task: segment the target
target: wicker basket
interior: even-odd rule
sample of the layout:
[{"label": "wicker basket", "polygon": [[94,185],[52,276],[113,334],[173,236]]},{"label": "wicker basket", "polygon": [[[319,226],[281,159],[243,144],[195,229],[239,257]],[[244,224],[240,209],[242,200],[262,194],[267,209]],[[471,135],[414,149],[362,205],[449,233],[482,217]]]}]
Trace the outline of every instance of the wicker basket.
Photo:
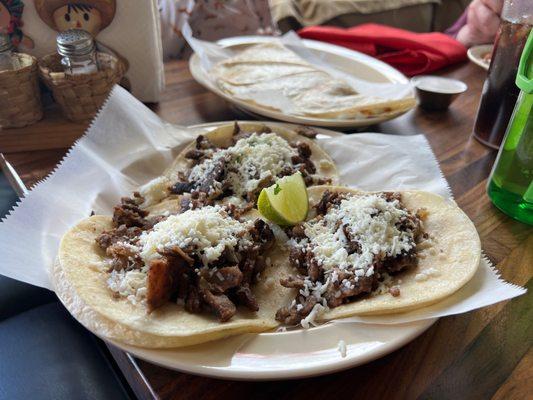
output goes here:
[{"label": "wicker basket", "polygon": [[18,57],[21,68],[14,70],[0,71],[0,128],[19,127],[27,126],[36,122],[41,119],[43,114],[37,75],[37,60],[33,57],[29,55],[21,53],[14,53]]},{"label": "wicker basket", "polygon": [[114,85],[121,81],[125,70],[123,64],[114,56],[104,53],[97,53],[99,71],[95,73],[79,75],[66,75],[61,64],[61,57],[57,54],[47,55],[39,60],[39,72],[42,80],[51,90],[56,101],[60,106],[65,116],[69,119],[76,122],[85,122],[92,119],[104,102]]}]

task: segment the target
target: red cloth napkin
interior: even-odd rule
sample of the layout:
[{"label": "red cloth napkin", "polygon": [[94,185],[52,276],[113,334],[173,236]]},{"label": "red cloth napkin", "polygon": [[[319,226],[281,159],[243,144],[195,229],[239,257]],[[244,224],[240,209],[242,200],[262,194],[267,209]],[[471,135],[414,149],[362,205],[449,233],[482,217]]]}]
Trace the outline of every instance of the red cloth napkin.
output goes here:
[{"label": "red cloth napkin", "polygon": [[431,72],[452,64],[467,60],[466,48],[458,41],[440,32],[424,33],[416,33],[379,24],[365,24],[346,29],[342,28],[325,26],[314,26],[301,29],[298,33],[302,38],[317,40],[342,46],[371,55],[393,66],[408,76],[412,76]]}]

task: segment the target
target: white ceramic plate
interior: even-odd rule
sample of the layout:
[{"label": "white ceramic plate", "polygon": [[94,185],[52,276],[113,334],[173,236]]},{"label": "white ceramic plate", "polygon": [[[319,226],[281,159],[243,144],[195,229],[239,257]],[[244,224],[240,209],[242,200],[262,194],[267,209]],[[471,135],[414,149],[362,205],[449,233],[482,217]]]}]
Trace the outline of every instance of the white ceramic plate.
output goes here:
[{"label": "white ceramic plate", "polygon": [[[400,72],[394,68],[374,58],[358,52],[328,43],[311,40],[303,40],[303,42],[310,51],[317,53],[326,61],[338,68],[358,78],[372,82],[391,83],[408,83],[408,79]],[[266,117],[292,123],[325,127],[340,128],[346,128],[365,127],[395,118],[406,111],[390,115],[365,119],[332,119],[314,118],[284,114],[280,112],[260,107],[235,98],[220,90],[209,78],[201,66],[199,57],[194,53],[189,60],[189,68],[192,75],[197,82],[211,91],[242,109]],[[234,49],[243,48],[254,44],[274,41],[276,38],[260,36],[242,36],[220,40],[218,44]]]},{"label": "white ceramic plate", "polygon": [[484,56],[488,53],[492,53],[493,49],[493,44],[486,44],[484,45],[480,45],[474,46],[468,49],[467,54],[469,59],[474,63],[486,70],[489,70],[490,61],[485,61]]},{"label": "white ceramic plate", "polygon": [[[354,323],[331,323],[307,330],[300,329],[288,332],[272,332],[240,335],[208,343],[184,348],[161,350],[135,347],[112,341],[114,345],[142,359],[164,367],[189,373],[213,377],[240,380],[267,380],[300,378],[325,374],[353,367],[379,358],[399,348],[415,338],[431,326],[437,319],[399,325],[381,325]],[[208,131],[228,122],[219,122],[190,127]],[[317,129],[321,137],[332,137],[341,135],[340,133],[323,129]],[[340,339],[344,341],[347,348],[346,357],[342,357],[338,347]],[[270,125],[286,126],[290,124],[266,122]]]}]

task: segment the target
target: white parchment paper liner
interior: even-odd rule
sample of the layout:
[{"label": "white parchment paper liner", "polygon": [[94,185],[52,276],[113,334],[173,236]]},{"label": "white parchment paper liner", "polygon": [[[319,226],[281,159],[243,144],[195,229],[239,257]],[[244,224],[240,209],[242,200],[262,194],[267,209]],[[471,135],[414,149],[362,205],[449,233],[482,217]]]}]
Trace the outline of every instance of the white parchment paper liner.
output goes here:
[{"label": "white parchment paper liner", "polygon": [[[2,256],[0,274],[35,285],[53,290],[48,271],[55,259],[60,239],[68,229],[93,211],[109,215],[121,196],[127,196],[140,185],[160,175],[178,151],[199,133],[194,130],[167,124],[118,85],[112,92],[106,104],[86,133],[73,147],[52,174],[33,188],[0,225],[0,252]],[[450,192],[426,139],[422,135],[398,136],[367,133],[318,140],[338,164],[342,181],[347,185],[365,190],[414,189],[428,190],[449,198]],[[456,294],[436,305],[410,313],[393,316],[353,318],[344,321],[395,323],[424,319],[464,312],[518,296],[525,293],[524,289],[502,281],[485,259],[473,280]]]},{"label": "white parchment paper liner", "polygon": [[[398,100],[414,96],[411,83],[381,83],[371,82],[359,79],[327,62],[324,58],[325,54],[313,52],[306,47],[304,43],[294,31],[290,31],[278,38],[281,44],[318,69],[326,72],[331,76],[344,81],[360,94],[390,100]],[[182,30],[183,36],[200,59],[200,63],[207,77],[211,77],[209,72],[217,63],[237,55],[232,49],[225,48],[215,43],[205,41],[194,38],[190,27],[187,23]],[[266,107],[273,107],[284,111],[284,113],[298,115],[291,100],[278,91],[270,90],[257,90],[247,96],[242,95],[238,98],[251,100]],[[212,84],[217,86],[216,81],[211,79]]]}]

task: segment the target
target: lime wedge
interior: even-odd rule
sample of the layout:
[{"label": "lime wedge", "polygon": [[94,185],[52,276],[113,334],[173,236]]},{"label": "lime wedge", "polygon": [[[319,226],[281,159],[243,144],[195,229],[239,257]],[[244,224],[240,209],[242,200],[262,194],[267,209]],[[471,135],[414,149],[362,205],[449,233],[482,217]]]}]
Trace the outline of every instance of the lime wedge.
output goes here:
[{"label": "lime wedge", "polygon": [[308,198],[306,186],[301,173],[297,172],[295,174],[281,178],[273,185],[262,190],[259,196],[257,205],[260,213],[269,220],[281,226],[289,226],[294,225],[305,220],[308,212]]}]

